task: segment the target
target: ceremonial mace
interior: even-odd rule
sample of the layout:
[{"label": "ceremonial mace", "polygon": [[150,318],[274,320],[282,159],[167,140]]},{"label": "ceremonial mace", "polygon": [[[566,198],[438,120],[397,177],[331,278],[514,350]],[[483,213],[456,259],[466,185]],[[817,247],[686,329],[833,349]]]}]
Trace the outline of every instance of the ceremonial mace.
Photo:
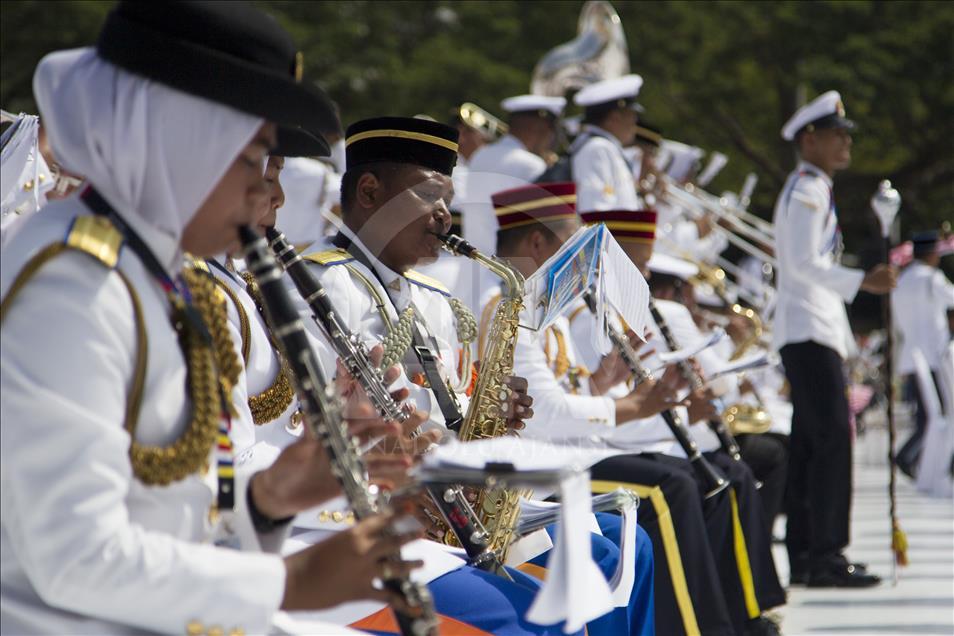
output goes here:
[{"label": "ceremonial mace", "polygon": [[[895,446],[896,432],[894,416],[893,365],[894,344],[891,303],[891,296],[890,292],[882,297],[882,318],[886,333],[884,356],[884,371],[887,393],[887,417],[889,441],[888,448],[889,472],[889,511],[892,532],[891,547],[894,554],[893,582],[897,583],[897,566],[906,566],[908,562],[906,553],[907,547],[906,536],[900,526],[897,514],[896,491],[896,469]],[[901,196],[888,180],[883,180],[869,202],[880,223],[883,241],[883,262],[890,266],[890,234],[893,223],[901,204]]]}]

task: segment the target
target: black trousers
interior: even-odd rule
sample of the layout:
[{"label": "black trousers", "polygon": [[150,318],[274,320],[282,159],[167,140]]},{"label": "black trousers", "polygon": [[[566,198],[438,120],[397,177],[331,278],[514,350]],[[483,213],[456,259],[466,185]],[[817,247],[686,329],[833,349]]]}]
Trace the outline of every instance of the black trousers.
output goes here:
[{"label": "black trousers", "polygon": [[785,345],[780,351],[786,376],[790,384],[793,412],[786,505],[788,517],[786,542],[792,568],[821,567],[840,560],[841,554],[849,542],[849,525],[852,494],[852,448],[846,387],[841,357],[833,349],[811,341]]},{"label": "black trousers", "polygon": [[785,435],[774,433],[764,433],[760,434],[741,434],[736,437],[745,463],[750,467],[756,479],[763,484],[759,492],[766,523],[770,532],[778,514],[782,510],[788,471],[789,438]]},{"label": "black trousers", "polygon": [[[762,500],[762,490],[756,488],[756,479],[747,462],[734,460],[722,450],[704,453],[706,457],[728,477],[735,492],[738,518],[743,534],[751,578],[751,584],[746,581],[747,574],[744,563],[735,562],[738,573],[738,580],[743,581],[743,602],[751,619],[757,608],[759,612],[784,604],[787,599],[778,577],[771,549],[771,528],[767,525]],[[752,607],[751,600],[744,596],[748,591],[744,585],[752,585],[750,589],[754,594],[759,608]]]},{"label": "black trousers", "polygon": [[[725,595],[717,592],[733,584],[732,577],[723,575],[733,573],[734,563],[726,565],[725,559],[732,556],[731,511],[728,500],[719,495],[702,506],[700,489],[692,474],[693,470],[686,460],[655,454],[615,456],[593,466],[591,473],[594,483],[602,481],[658,487],[665,501],[660,505],[659,497],[643,494],[638,516],[638,524],[644,528],[652,539],[654,559],[654,593],[656,633],[677,636],[687,633],[687,621],[694,621],[702,635],[725,636],[741,632],[730,616]],[[674,555],[672,530],[678,545]],[[691,602],[687,611],[686,592]]]}]

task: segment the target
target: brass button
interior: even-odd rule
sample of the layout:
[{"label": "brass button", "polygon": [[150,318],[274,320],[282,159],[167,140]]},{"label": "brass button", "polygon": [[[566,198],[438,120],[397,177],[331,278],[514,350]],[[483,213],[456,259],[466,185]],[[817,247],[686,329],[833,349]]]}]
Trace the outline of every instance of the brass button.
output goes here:
[{"label": "brass button", "polygon": [[27,192],[31,191],[33,189],[34,185],[34,181],[32,180],[27,180],[23,185],[23,190]]},{"label": "brass button", "polygon": [[207,632],[207,636],[224,636],[225,633],[222,627],[217,625],[209,628]]},{"label": "brass button", "polygon": [[239,627],[235,627],[237,628],[234,628],[229,632],[229,636],[245,636],[245,630]]},{"label": "brass button", "polygon": [[186,628],[186,632],[188,636],[201,636],[205,630],[205,626],[201,622],[197,621],[192,621],[187,624]]}]

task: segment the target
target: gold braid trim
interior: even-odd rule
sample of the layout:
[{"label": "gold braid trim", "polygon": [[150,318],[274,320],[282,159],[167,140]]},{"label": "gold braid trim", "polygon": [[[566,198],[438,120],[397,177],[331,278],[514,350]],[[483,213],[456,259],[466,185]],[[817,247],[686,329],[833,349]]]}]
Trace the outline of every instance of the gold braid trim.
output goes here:
[{"label": "gold braid trim", "polygon": [[173,321],[179,331],[180,343],[185,353],[188,370],[189,395],[192,402],[192,417],[183,434],[169,446],[161,447],[142,445],[134,439],[130,451],[133,472],[140,481],[148,485],[166,485],[207,469],[210,452],[217,438],[223,395],[231,410],[230,396],[241,370],[228,329],[228,321],[225,297],[216,286],[212,275],[190,263],[181,273],[191,293],[193,306],[201,317],[211,337],[212,345],[191,325],[183,307],[174,307]]},{"label": "gold braid trim", "polygon": [[554,362],[554,373],[555,377],[559,378],[566,374],[570,367],[564,333],[552,326],[549,329],[555,338],[557,349]]},{"label": "gold braid trim", "polygon": [[384,350],[381,364],[379,368],[383,371],[400,362],[410,348],[413,341],[413,324],[414,316],[413,307],[409,307],[399,314],[397,324],[391,324],[385,303],[385,299],[368,277],[348,262],[345,266],[351,275],[358,279],[367,289],[381,317],[386,329],[386,335],[382,341],[382,345]]},{"label": "gold braid trim", "polygon": [[478,323],[473,313],[459,298],[449,297],[448,301],[455,318],[458,339],[461,345],[460,374],[460,381],[452,389],[457,392],[465,392],[471,383],[472,345],[478,336]]},{"label": "gold braid trim", "polygon": [[228,284],[216,276],[214,279],[216,284],[219,288],[232,302],[236,309],[240,324],[242,357],[244,365],[247,366],[249,360],[251,339],[251,333],[250,322],[247,314],[238,297]]},{"label": "gold braid trim", "polygon": [[[275,420],[285,412],[294,398],[294,390],[290,380],[290,371],[270,333],[269,336],[273,351],[280,363],[280,369],[271,385],[261,393],[248,397],[248,403],[255,425],[263,425]],[[252,274],[246,271],[240,274],[246,285],[246,289],[264,320],[264,306],[258,286]],[[245,313],[237,298],[234,298],[241,314]]]}]

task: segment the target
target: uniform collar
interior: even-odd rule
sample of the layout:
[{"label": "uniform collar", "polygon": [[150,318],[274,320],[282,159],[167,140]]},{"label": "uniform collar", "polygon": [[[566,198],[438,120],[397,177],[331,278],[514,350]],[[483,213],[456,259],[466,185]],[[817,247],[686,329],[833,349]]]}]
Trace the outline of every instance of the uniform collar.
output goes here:
[{"label": "uniform collar", "polygon": [[347,225],[342,224],[338,230],[365,256],[366,263],[370,265],[379,281],[386,290],[395,300],[397,304],[406,304],[397,302],[409,291],[407,280],[401,275],[394,271],[384,264],[365,246],[356,233],[351,230]]},{"label": "uniform collar", "polygon": [[502,146],[510,146],[524,150],[529,152],[527,148],[522,141],[513,135],[509,133],[500,138],[500,139],[497,143]]},{"label": "uniform collar", "polygon": [[588,133],[593,136],[597,136],[602,137],[608,140],[616,146],[622,151],[623,147],[619,140],[616,136],[604,129],[594,124],[585,124],[583,128],[584,133]]},{"label": "uniform collar", "polygon": [[830,189],[833,185],[833,180],[821,169],[808,161],[800,160],[796,169],[800,172],[805,171],[813,173],[822,179]]},{"label": "uniform collar", "polygon": [[139,237],[169,274],[175,275],[182,271],[184,261],[184,255],[180,245],[179,239],[147,222],[141,217],[134,215],[126,215],[121,218]]}]

